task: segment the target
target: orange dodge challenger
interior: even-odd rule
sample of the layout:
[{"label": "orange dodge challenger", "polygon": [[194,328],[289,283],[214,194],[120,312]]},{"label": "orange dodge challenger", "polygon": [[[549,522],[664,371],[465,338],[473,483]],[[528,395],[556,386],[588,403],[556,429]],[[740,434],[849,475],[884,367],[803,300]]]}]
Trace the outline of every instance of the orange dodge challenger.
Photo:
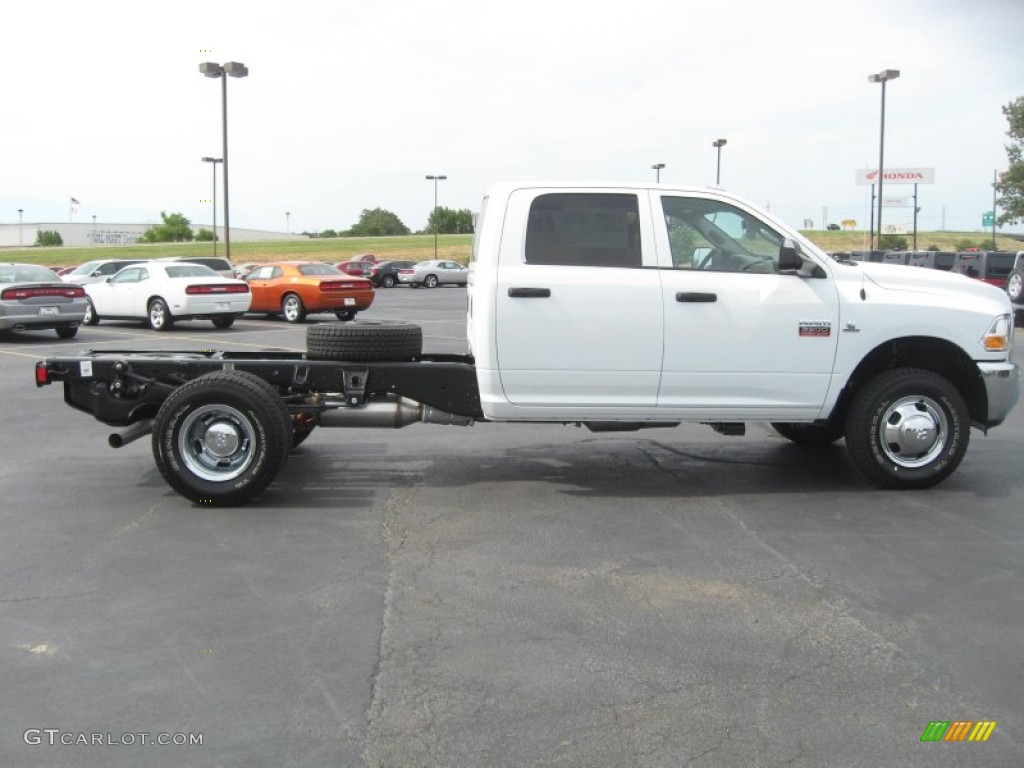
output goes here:
[{"label": "orange dodge challenger", "polygon": [[281,261],[261,264],[245,276],[252,294],[251,312],[262,312],[281,315],[290,323],[302,323],[308,313],[334,312],[339,320],[353,320],[357,312],[367,309],[373,302],[375,293],[371,280],[347,275],[332,265],[318,262],[300,261]]}]

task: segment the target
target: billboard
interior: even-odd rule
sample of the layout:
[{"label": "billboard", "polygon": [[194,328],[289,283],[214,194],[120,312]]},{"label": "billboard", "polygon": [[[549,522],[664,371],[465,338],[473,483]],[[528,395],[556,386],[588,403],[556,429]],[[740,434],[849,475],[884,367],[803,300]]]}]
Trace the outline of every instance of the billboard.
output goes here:
[{"label": "billboard", "polygon": [[[935,168],[885,168],[884,173],[884,184],[934,184]],[[878,169],[857,169],[855,173],[855,184],[860,185],[873,185],[878,183]]]}]

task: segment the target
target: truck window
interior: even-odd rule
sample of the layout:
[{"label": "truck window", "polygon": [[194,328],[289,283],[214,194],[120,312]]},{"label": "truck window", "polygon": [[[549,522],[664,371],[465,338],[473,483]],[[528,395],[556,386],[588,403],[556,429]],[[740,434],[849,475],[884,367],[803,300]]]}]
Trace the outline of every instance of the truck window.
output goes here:
[{"label": "truck window", "polygon": [[524,255],[527,264],[602,267],[641,267],[642,261],[637,196],[629,194],[580,193],[541,194],[532,203],[527,222]]},{"label": "truck window", "polygon": [[661,198],[674,268],[732,272],[771,273],[777,272],[778,254],[784,238],[765,224],[749,214],[721,201],[665,195]]}]

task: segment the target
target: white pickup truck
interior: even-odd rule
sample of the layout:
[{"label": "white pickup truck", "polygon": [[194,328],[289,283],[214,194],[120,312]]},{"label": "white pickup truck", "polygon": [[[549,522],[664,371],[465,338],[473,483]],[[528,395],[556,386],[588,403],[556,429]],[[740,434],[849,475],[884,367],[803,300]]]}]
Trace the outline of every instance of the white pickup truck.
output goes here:
[{"label": "white pickup truck", "polygon": [[520,183],[495,185],[487,192],[477,223],[468,283],[468,355],[425,355],[419,326],[365,321],[315,325],[307,329],[307,352],[90,352],[38,362],[36,385],[62,381],[67,403],[123,430],[108,439],[115,448],[151,432],[156,464],[171,487],[197,503],[241,504],[264,491],[293,449],[317,426],[394,427],[413,423],[536,422],[584,424],[594,431],[624,431],[701,421],[726,434],[743,434],[747,421],[770,422],[783,437],[804,445],[826,445],[844,438],[852,466],[880,487],[909,489],[930,487],[952,474],[966,453],[971,425],[986,430],[1001,423],[1019,399],[1019,371],[1012,359],[1012,308],[1004,291],[959,275],[892,265],[835,261],[786,225],[745,201],[718,190],[621,183]]}]

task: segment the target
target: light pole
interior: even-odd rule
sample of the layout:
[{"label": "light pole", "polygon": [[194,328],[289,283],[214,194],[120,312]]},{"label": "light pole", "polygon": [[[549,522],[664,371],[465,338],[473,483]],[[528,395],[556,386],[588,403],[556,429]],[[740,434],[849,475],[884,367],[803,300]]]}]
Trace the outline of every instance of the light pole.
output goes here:
[{"label": "light pole", "polygon": [[290,212],[286,212],[286,234],[290,234]]},{"label": "light pole", "polygon": [[437,219],[438,197],[438,182],[447,179],[447,175],[426,175],[426,180],[432,180],[434,183],[434,243],[434,259],[437,260],[438,254],[438,223]]},{"label": "light pole", "polygon": [[716,148],[717,152],[716,173],[716,186],[720,185],[721,152],[723,146],[727,144],[727,139],[723,138],[718,138],[711,145]]},{"label": "light pole", "polygon": [[19,208],[18,210],[19,222],[19,246],[23,246],[22,229],[22,219],[23,209]]},{"label": "light pole", "polygon": [[[239,78],[248,77],[248,68],[240,62],[228,62],[222,65],[211,62],[204,62],[199,65],[199,70],[204,76],[212,78],[220,78],[222,82],[222,151],[223,173],[224,204],[225,248],[226,258],[230,261],[230,247],[228,163],[228,132],[227,109],[227,80],[228,76]],[[214,241],[216,245],[216,231]]]},{"label": "light pole", "polygon": [[656,171],[656,183],[660,183],[660,170],[666,167],[664,163],[656,163],[651,166],[652,169]]},{"label": "light pole", "polygon": [[92,218],[93,225],[91,238],[92,240],[92,245],[96,246],[96,239],[97,241],[96,232],[96,222],[97,216],[93,213]]},{"label": "light pole", "polygon": [[[881,83],[881,109],[879,155],[878,172],[878,193],[877,226],[879,248],[881,247],[882,233],[883,186],[884,174],[884,148],[885,124],[886,82],[900,77],[900,70],[888,69],[869,76],[869,83]],[[871,246],[874,251],[874,243],[872,238]]]},{"label": "light pole", "polygon": [[212,174],[212,204],[213,218],[212,222],[213,232],[213,254],[215,258],[217,254],[217,242],[216,223],[217,219],[216,212],[216,172],[217,164],[223,162],[223,158],[204,157],[200,160],[211,164]]}]

